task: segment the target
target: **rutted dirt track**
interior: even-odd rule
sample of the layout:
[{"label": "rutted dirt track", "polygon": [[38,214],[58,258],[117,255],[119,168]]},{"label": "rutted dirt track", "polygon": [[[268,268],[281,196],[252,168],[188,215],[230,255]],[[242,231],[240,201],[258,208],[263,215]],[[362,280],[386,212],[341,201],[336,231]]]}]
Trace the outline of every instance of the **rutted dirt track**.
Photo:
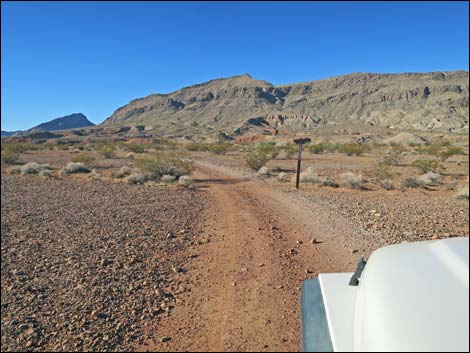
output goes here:
[{"label": "rutted dirt track", "polygon": [[[343,249],[338,249],[327,241],[330,234],[317,232],[326,230],[325,225],[319,224],[321,219],[307,219],[300,205],[295,205],[282,195],[257,182],[223,175],[212,169],[199,166],[195,174],[198,187],[208,193],[213,201],[204,217],[206,221],[205,232],[210,240],[202,249],[187,273],[180,276],[191,276],[192,290],[181,297],[183,305],[176,306],[171,315],[163,320],[158,335],[172,338],[166,342],[154,341],[138,348],[142,350],[195,351],[296,351],[300,349],[300,288],[302,280],[315,276],[318,272],[343,270],[354,268],[351,254]],[[332,263],[331,258],[341,259]]]}]

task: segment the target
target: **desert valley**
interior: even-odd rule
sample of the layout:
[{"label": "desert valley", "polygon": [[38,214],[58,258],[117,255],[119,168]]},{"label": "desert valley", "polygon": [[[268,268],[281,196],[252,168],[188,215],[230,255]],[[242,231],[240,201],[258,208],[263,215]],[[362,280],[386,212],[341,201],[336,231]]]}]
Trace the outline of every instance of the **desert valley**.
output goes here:
[{"label": "desert valley", "polygon": [[[354,74],[317,81],[278,86],[243,75],[215,80],[185,88],[169,94],[155,94],[134,100],[94,127],[81,113],[29,130],[2,135],[1,192],[1,252],[1,334],[2,351],[126,350],[297,351],[299,343],[299,299],[301,282],[324,272],[353,271],[360,258],[385,245],[422,240],[468,236],[469,216],[469,135],[469,77],[466,71],[415,74]],[[311,137],[311,143],[304,145],[299,190],[294,189],[298,147],[292,141],[299,137]]]}]

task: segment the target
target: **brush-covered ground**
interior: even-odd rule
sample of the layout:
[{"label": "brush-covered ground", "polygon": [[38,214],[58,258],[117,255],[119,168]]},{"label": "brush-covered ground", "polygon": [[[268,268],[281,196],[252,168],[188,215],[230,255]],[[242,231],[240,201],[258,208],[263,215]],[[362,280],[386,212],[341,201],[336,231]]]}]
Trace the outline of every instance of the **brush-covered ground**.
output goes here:
[{"label": "brush-covered ground", "polygon": [[468,137],[458,135],[456,139],[431,136],[426,144],[336,141],[333,137],[304,147],[300,191],[294,188],[297,147],[284,137],[213,144],[161,139],[150,142],[132,140],[112,143],[110,139],[66,144],[31,144],[2,142],[1,223],[1,332],[2,351],[123,350],[295,351],[299,349],[299,302],[301,282],[322,272],[353,271],[359,258],[382,246],[410,241],[437,239],[468,235],[469,218],[468,193]]}]

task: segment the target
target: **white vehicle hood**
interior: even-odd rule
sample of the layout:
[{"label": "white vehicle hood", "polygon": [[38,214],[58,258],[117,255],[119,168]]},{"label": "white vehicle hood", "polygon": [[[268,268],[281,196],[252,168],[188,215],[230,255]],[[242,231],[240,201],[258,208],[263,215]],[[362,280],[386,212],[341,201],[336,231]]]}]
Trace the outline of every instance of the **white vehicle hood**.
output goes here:
[{"label": "white vehicle hood", "polygon": [[469,237],[395,245],[380,249],[372,254],[362,274],[357,290],[353,326],[353,351],[469,351]]}]

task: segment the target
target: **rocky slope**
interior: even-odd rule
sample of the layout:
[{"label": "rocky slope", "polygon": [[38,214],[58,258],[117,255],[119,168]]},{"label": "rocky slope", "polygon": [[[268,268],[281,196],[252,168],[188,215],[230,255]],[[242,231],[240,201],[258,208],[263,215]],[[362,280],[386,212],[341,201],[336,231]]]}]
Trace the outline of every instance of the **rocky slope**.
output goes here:
[{"label": "rocky slope", "polygon": [[15,132],[2,131],[2,137],[6,137],[18,135],[28,135],[40,132],[49,131],[53,131],[70,129],[87,127],[96,125],[88,120],[84,114],[80,113],[74,113],[69,115],[57,118],[44,123],[38,125],[30,129],[23,131],[13,131]]},{"label": "rocky slope", "polygon": [[468,131],[469,99],[469,75],[467,71],[449,72],[382,74],[358,73],[315,81],[287,85],[275,86],[267,82],[254,79],[249,74],[222,79],[217,79],[201,84],[194,85],[169,94],[154,94],[133,101],[115,111],[112,116],[104,121],[103,125],[149,125],[166,133],[197,133],[203,131],[221,131],[231,134],[240,134],[247,130],[256,129],[274,132],[276,128],[303,131],[323,126],[352,122],[381,127],[433,131]]},{"label": "rocky slope", "polygon": [[45,123],[39,124],[30,130],[37,129],[48,131],[64,130],[66,129],[87,127],[96,125],[89,121],[85,115],[81,113],[75,113],[66,116],[57,118]]}]

